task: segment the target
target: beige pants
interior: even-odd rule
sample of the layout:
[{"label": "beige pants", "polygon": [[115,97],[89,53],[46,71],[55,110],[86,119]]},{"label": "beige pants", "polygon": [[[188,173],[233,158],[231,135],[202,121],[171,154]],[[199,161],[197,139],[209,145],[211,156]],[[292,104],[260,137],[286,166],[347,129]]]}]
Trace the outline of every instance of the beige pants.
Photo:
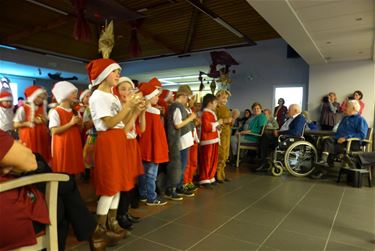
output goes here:
[{"label": "beige pants", "polygon": [[226,162],[229,156],[230,146],[230,136],[231,130],[223,130],[220,135],[219,157],[216,176],[218,180],[222,181],[226,178],[225,173]]}]

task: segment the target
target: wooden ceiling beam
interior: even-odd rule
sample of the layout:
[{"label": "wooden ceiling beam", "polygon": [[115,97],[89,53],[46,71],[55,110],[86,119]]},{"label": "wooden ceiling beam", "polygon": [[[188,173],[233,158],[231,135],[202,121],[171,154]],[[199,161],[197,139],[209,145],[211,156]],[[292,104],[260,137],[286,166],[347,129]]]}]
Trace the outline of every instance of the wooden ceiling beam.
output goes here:
[{"label": "wooden ceiling beam", "polygon": [[[184,53],[190,52],[192,45],[194,36],[195,37],[198,21],[200,12],[195,8],[193,8],[193,10],[189,26],[189,30],[187,35],[184,47]],[[205,0],[200,0],[200,1],[203,5],[203,1]]]},{"label": "wooden ceiling beam", "polygon": [[69,22],[69,16],[64,16],[59,18],[58,18],[47,23],[48,24],[39,25],[29,28],[23,30],[7,36],[3,39],[4,44],[5,43],[11,43],[28,37],[35,34],[42,32],[48,31],[62,26]]},{"label": "wooden ceiling beam", "polygon": [[142,27],[140,27],[139,29],[138,27],[138,32],[144,37],[153,41],[157,44],[177,54],[182,53],[182,50],[171,44],[166,41],[158,36],[154,34],[146,29]]}]

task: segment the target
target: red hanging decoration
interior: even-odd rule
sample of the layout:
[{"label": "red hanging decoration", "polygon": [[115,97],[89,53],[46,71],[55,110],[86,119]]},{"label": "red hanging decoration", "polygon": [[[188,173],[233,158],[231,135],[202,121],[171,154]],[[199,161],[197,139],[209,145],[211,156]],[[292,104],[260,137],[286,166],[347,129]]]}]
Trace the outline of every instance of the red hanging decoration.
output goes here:
[{"label": "red hanging decoration", "polygon": [[89,41],[91,40],[91,32],[90,27],[87,21],[86,20],[84,12],[85,12],[86,4],[86,0],[71,0],[71,1],[73,5],[76,9],[77,15],[77,19],[74,27],[73,36],[76,40]]},{"label": "red hanging decoration", "polygon": [[131,57],[137,57],[141,56],[142,52],[140,43],[138,37],[138,29],[140,28],[143,23],[143,19],[141,19],[134,21],[130,22],[131,28],[132,28],[129,45],[128,50],[129,53]]}]

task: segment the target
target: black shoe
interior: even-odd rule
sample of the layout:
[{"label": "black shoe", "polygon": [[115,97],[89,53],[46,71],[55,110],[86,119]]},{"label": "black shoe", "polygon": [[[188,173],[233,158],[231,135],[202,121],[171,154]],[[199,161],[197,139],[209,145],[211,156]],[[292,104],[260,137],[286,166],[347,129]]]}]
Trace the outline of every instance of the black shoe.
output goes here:
[{"label": "black shoe", "polygon": [[231,180],[227,178],[225,178],[224,181],[226,182],[230,182]]},{"label": "black shoe", "polygon": [[183,199],[183,197],[179,195],[175,192],[170,193],[166,192],[164,196],[166,198],[170,200],[177,201],[182,201]]},{"label": "black shoe", "polygon": [[132,223],[139,223],[140,221],[140,217],[133,216],[129,214],[126,215],[126,216],[128,220]]},{"label": "black shoe", "polygon": [[222,180],[216,180],[215,184],[216,186],[216,183],[223,184],[225,182]]},{"label": "black shoe", "polygon": [[219,181],[217,180],[213,182],[210,184],[213,186],[215,186],[219,184]]},{"label": "black shoe", "polygon": [[121,215],[117,217],[117,220],[120,226],[124,229],[131,230],[133,229],[133,225],[132,222],[130,222],[126,215]]},{"label": "black shoe", "polygon": [[187,197],[194,197],[195,195],[195,193],[184,188],[180,189],[176,189],[176,192],[178,196]]}]

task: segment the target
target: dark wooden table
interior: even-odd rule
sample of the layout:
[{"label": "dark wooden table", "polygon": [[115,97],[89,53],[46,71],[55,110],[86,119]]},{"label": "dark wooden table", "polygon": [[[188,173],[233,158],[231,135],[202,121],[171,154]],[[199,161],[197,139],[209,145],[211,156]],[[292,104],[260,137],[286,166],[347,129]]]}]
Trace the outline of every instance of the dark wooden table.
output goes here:
[{"label": "dark wooden table", "polygon": [[306,135],[318,137],[330,136],[334,136],[335,134],[336,133],[332,131],[320,130],[307,130],[309,131],[305,131],[304,134]]}]

